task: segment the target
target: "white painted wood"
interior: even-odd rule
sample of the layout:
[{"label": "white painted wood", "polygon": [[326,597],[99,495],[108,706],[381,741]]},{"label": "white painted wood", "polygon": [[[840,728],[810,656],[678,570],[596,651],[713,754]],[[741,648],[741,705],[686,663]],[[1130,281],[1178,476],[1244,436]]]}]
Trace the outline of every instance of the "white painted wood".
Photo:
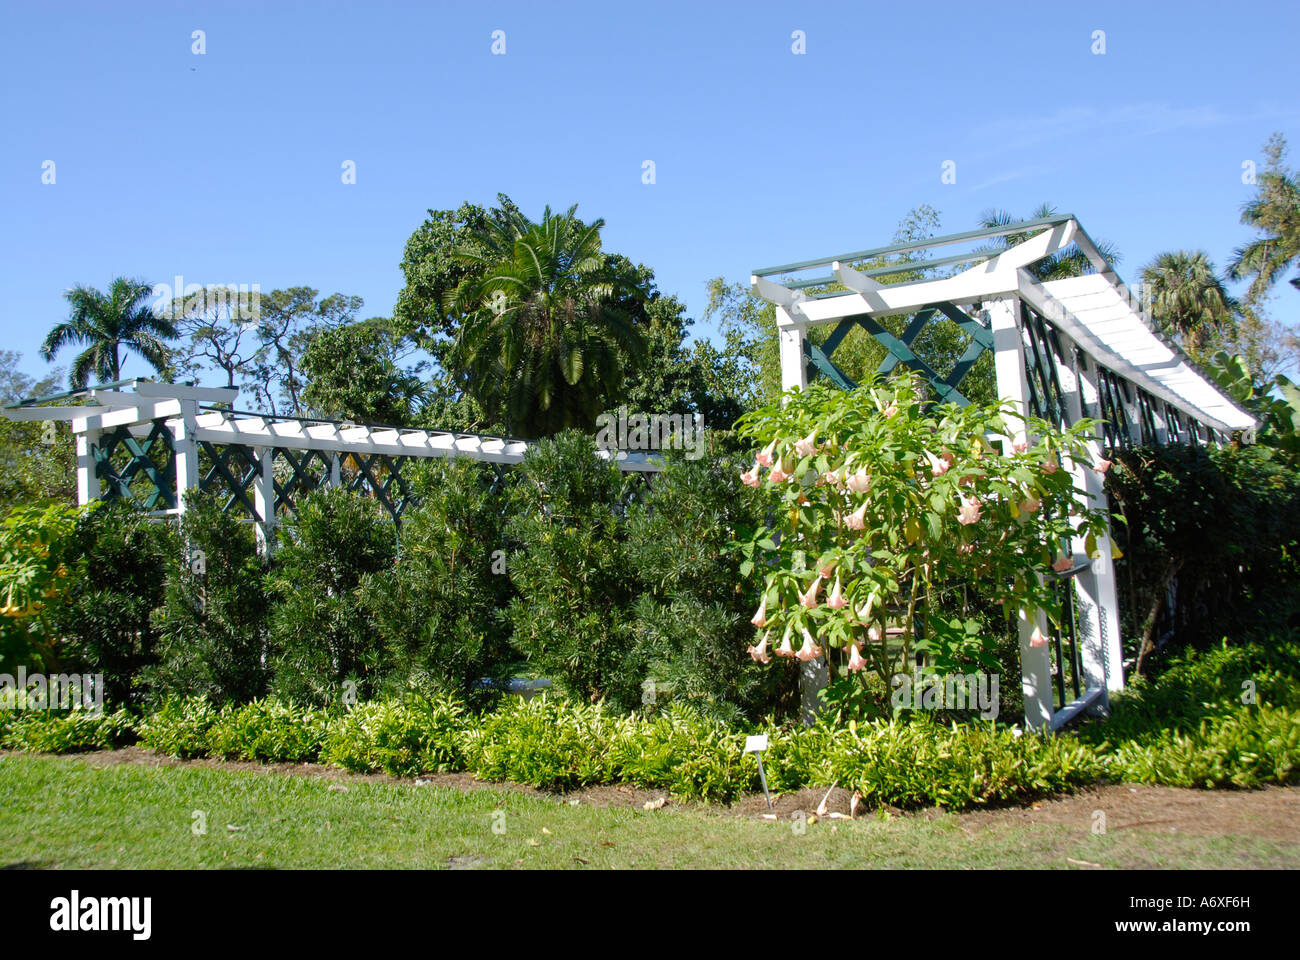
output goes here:
[{"label": "white painted wood", "polygon": [[166,402],[180,406],[180,416],[168,420],[166,425],[172,434],[174,449],[177,513],[182,514],[187,510],[187,498],[198,488],[200,476],[199,471],[196,418],[197,420],[197,402],[193,400],[171,400]]},{"label": "white painted wood", "polygon": [[806,337],[806,325],[793,320],[787,310],[781,306],[776,306],[778,326],[782,392],[786,392],[792,389],[805,390],[808,384],[806,362],[803,345]]},{"label": "white painted wood", "polygon": [[869,292],[881,289],[885,285],[858,271],[849,265],[835,260],[832,264],[832,270],[839,281],[849,289],[861,292]]},{"label": "white painted wood", "polygon": [[254,450],[260,468],[253,482],[257,545],[258,554],[265,559],[270,557],[274,549],[276,524],[273,465],[274,457],[274,448],[265,447]]},{"label": "white painted wood", "polygon": [[811,326],[838,321],[844,317],[866,314],[878,316],[909,312],[941,302],[968,304],[1009,294],[1017,291],[1018,283],[1015,270],[1008,269],[994,273],[964,273],[950,278],[906,284],[886,285],[877,290],[803,301],[798,304],[799,311]]},{"label": "white painted wood", "polygon": [[[1005,402],[1009,403],[1020,419],[1007,424],[1013,440],[1029,440],[1024,419],[1028,412],[1028,390],[1023,357],[1023,335],[1018,321],[1019,303],[1015,297],[1004,297],[984,302],[983,309],[993,332],[998,396]],[[1045,637],[1049,633],[1045,616],[1039,611],[1033,611],[1032,619],[1022,611],[1018,623],[1026,727],[1039,730],[1050,725],[1053,711],[1053,698],[1051,679],[1050,645],[1032,647],[1030,641],[1036,626]]]},{"label": "white painted wood", "polygon": [[112,429],[116,427],[152,420],[170,418],[180,416],[182,411],[181,400],[162,400],[161,401],[141,403],[135,406],[111,410],[103,414],[98,414],[72,420],[74,432],[80,433],[92,429]]},{"label": "white painted wood", "polygon": [[133,385],[138,395],[148,397],[158,397],[216,403],[233,403],[239,393],[238,389],[198,387],[180,384],[165,383],[148,380],[136,380]]},{"label": "white painted wood", "polygon": [[751,279],[751,291],[757,296],[768,301],[791,310],[797,305],[807,301],[807,295],[800,290],[794,290],[764,278],[753,275]]},{"label": "white painted wood", "polygon": [[[1103,713],[1107,708],[1112,672],[1119,672],[1117,690],[1123,686],[1122,661],[1111,656],[1111,645],[1119,643],[1118,607],[1114,584],[1111,539],[1104,536],[1098,539],[1097,547],[1100,556],[1095,560],[1088,557],[1085,538],[1076,536],[1071,544],[1075,566],[1090,562],[1089,570],[1081,571],[1074,579],[1074,587],[1078,601],[1078,639],[1084,675],[1083,686],[1088,689],[1101,688],[1100,696],[1089,701],[1089,709]],[[1091,509],[1109,511],[1103,477],[1093,467],[1101,457],[1101,440],[1094,436],[1088,443],[1087,462],[1079,462],[1067,457],[1075,487],[1085,491],[1085,504]],[[1069,362],[1061,366],[1060,371],[1067,410],[1072,425],[1085,417],[1085,400],[1089,390],[1086,383],[1089,369],[1095,374],[1095,366],[1077,363],[1071,343]]]},{"label": "white painted wood", "polygon": [[68,421],[95,416],[108,412],[112,408],[104,407],[66,406],[68,407],[23,407],[0,410],[0,414],[9,420],[21,422],[48,421]]},{"label": "white painted wood", "polygon": [[97,430],[88,430],[76,434],[77,478],[78,504],[83,506],[99,498],[102,493],[101,485],[95,470],[95,464],[92,449],[99,444],[101,433]]}]

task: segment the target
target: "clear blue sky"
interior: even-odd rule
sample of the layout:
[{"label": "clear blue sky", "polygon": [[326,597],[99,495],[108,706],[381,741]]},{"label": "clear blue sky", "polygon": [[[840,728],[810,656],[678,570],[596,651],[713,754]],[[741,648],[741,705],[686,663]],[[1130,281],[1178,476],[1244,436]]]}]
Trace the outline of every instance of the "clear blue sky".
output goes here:
[{"label": "clear blue sky", "polygon": [[[989,206],[1023,213],[1048,200],[1120,249],[1125,278],[1162,249],[1204,247],[1219,267],[1250,234],[1237,220],[1250,191],[1240,173],[1273,130],[1285,132],[1300,163],[1299,3],[950,3],[142,3],[5,3],[0,38],[0,101],[3,105],[0,347],[21,350],[29,374],[46,369],[35,353],[46,330],[68,315],[62,292],[77,282],[103,287],[118,273],[158,282],[259,283],[263,291],[296,284],[364,296],[366,316],[390,313],[402,283],[399,265],[405,240],[430,209],[510,195],[528,214],[577,202],[583,218],[605,217],[605,246],[653,267],[662,290],[681,296],[695,318],[705,309],[707,278],[747,279],[752,268],[888,243],[901,216],[921,202],[940,209],[944,231],[968,230]],[[1284,323],[1300,322],[1300,292],[1281,284],[1271,308]],[[491,54],[493,30],[506,31],[506,55]],[[191,54],[193,30],[206,31],[206,54]],[[642,184],[642,161],[656,162],[657,183]],[[357,184],[340,183],[345,160],[356,162]],[[806,55],[790,51],[795,29],[806,32]],[[1106,54],[1092,54],[1093,30],[1105,30]],[[956,162],[957,183],[940,183],[945,160]],[[45,160],[56,161],[56,184],[40,182]],[[145,374],[144,362],[132,358],[124,372]]]}]

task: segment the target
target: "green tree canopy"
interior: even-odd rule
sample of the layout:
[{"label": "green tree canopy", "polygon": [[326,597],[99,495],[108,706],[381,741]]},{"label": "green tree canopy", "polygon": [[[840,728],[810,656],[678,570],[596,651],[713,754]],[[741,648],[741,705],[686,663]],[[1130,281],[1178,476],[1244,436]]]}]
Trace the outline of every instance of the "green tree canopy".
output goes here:
[{"label": "green tree canopy", "polygon": [[100,382],[120,381],[125,352],[138,354],[159,373],[168,367],[169,350],[166,341],[178,335],[170,320],[157,315],[147,301],[152,293],[151,285],[143,281],[119,277],[112,280],[107,293],[80,284],[66,291],[65,298],[71,306],[69,319],[51,329],[40,350],[42,357],[50,362],[65,346],[83,345],[87,348],[72,361],[69,374],[69,384],[74,390],[87,386],[92,375]]}]

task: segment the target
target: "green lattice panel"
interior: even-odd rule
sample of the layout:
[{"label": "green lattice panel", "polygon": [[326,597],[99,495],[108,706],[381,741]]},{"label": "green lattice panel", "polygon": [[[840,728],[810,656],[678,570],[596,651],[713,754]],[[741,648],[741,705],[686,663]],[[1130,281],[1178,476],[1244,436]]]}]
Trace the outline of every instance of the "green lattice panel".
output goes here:
[{"label": "green lattice panel", "polygon": [[163,420],[152,421],[150,432],[142,442],[132,435],[128,427],[123,426],[101,435],[98,443],[91,447],[95,470],[101,486],[103,500],[125,499],[136,502],[146,509],[176,509],[175,460],[172,437]]}]

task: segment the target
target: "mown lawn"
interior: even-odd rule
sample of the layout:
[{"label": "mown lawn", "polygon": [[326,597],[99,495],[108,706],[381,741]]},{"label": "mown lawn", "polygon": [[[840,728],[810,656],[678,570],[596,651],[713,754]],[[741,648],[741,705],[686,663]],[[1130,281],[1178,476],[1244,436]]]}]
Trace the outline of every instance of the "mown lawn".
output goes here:
[{"label": "mown lawn", "polygon": [[[698,806],[646,810],[627,806],[602,807],[513,791],[451,789],[408,783],[326,778],[199,766],[95,765],[85,757],[0,756],[0,865],[57,868],[671,868],[936,868],[1092,867],[1233,868],[1300,866],[1300,843],[1248,835],[1207,837],[1134,829],[1094,835],[1086,815],[1074,823],[1024,823],[1015,810],[974,821],[958,815],[871,817],[853,822],[821,820],[798,832],[792,821],[770,822]],[[195,810],[205,812],[206,834],[194,834]]]}]

